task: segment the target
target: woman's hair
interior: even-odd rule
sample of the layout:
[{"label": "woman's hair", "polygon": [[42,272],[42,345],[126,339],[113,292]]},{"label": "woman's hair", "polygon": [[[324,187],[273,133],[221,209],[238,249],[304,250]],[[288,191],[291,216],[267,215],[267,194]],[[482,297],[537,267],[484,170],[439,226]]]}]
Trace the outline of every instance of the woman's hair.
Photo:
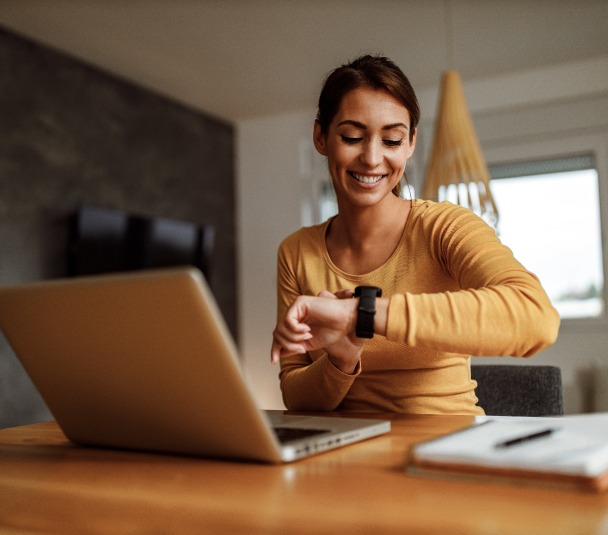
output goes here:
[{"label": "woman's hair", "polygon": [[[352,90],[364,87],[386,91],[403,104],[409,112],[410,120],[409,138],[412,143],[420,117],[420,107],[414,90],[408,79],[397,65],[386,57],[374,55],[364,55],[333,70],[326,78],[319,98],[317,115],[316,119],[323,133],[327,134],[331,122],[337,113],[345,95]],[[392,190],[397,196],[401,196],[401,183]]]}]

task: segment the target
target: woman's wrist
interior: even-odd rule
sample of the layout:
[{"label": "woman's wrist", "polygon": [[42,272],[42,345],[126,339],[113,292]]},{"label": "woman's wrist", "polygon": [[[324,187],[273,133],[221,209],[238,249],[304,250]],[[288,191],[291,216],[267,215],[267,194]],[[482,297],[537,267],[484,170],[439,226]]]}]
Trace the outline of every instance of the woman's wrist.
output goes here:
[{"label": "woman's wrist", "polygon": [[[345,355],[336,356],[328,353],[328,358],[333,365],[342,372],[350,375],[354,374],[360,361],[363,345],[361,345],[353,358],[349,358]],[[374,318],[374,328],[375,334],[386,335],[389,300],[388,298],[378,298],[376,301],[376,312]],[[358,299],[355,299],[352,306],[347,299],[344,304],[349,307],[349,312],[347,322],[347,330],[355,340],[362,340],[354,337],[357,320],[357,311]]]},{"label": "woman's wrist", "polygon": [[386,336],[388,319],[389,298],[376,298],[376,312],[374,318],[374,332],[379,335]]}]

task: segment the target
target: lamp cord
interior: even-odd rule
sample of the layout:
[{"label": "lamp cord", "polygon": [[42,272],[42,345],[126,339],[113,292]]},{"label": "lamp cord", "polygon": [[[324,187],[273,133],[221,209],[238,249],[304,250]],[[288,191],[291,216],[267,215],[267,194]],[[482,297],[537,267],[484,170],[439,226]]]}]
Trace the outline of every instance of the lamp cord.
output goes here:
[{"label": "lamp cord", "polygon": [[454,36],[453,31],[452,8],[452,4],[451,0],[444,0],[445,10],[444,9],[445,16],[446,40],[446,46],[447,68],[452,71],[455,67],[454,62]]}]

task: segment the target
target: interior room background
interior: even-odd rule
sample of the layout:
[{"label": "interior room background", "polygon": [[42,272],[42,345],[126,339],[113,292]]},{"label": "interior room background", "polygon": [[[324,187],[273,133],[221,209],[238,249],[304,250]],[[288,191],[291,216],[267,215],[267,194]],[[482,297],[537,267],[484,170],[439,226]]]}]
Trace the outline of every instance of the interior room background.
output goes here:
[{"label": "interior room background", "polygon": [[[165,151],[167,138],[155,130],[163,120],[141,125],[144,142],[120,154],[110,171],[89,171],[88,180],[73,174],[71,181],[51,171],[33,182],[26,177],[2,185],[0,224],[0,263],[1,284],[58,275],[64,237],[62,218],[83,199],[145,213],[217,225],[221,230],[217,262],[224,267],[217,269],[214,281],[222,309],[238,336],[244,370],[263,408],[282,408],[276,368],[269,364],[269,350],[275,319],[276,250],[282,237],[314,219],[320,183],[327,178],[323,161],[315,155],[310,139],[315,112],[314,102],[302,109],[264,114],[232,122],[214,119],[214,109],[194,110],[147,91],[124,79],[120,80],[68,55],[38,44],[39,55],[74,65],[78,63],[110,93],[116,92],[113,103],[125,99],[124,111],[142,100],[162,109],[170,116],[186,114],[193,132],[191,151],[154,156],[162,169],[152,169],[150,152]],[[567,154],[593,153],[598,170],[604,250],[608,228],[608,57],[606,53],[574,61],[549,64],[541,68],[502,73],[491,78],[463,80],[465,93],[487,163],[555,158]],[[505,358],[484,361],[517,365],[550,364],[561,367],[564,383],[565,409],[568,414],[604,408],[597,405],[598,389],[608,389],[608,385],[595,380],[608,365],[608,322],[605,315],[591,320],[563,321],[557,344],[529,360]],[[6,59],[32,44],[9,29],[1,35],[11,50],[2,47],[0,98],[10,87],[13,100],[1,109],[12,117],[30,113],[32,87],[16,90],[5,73],[5,65],[28,71],[36,93],[53,99],[50,85],[40,89],[40,64],[20,65]],[[437,85],[417,87],[423,113],[415,157],[408,174],[415,186],[420,187],[432,138],[440,73],[438,69]],[[25,392],[27,381],[12,363],[10,379],[0,379],[0,388]],[[65,115],[85,113],[73,121],[90,133],[88,112],[75,96],[77,106],[68,106]],[[88,105],[102,119],[109,113],[92,97]],[[577,205],[575,191],[571,192],[573,213],[586,207]],[[48,148],[37,135],[34,140],[38,151]],[[34,165],[25,159],[19,164],[29,173]],[[5,176],[7,161],[6,155],[0,159],[0,168]],[[53,132],[53,144],[61,141],[61,132]],[[525,3],[520,3],[519,14],[525,18]],[[48,161],[51,170],[62,163]],[[12,395],[12,403],[26,404]],[[564,39],[582,39],[582,35],[569,36]],[[60,104],[66,96],[60,95],[55,98]],[[53,128],[41,121],[40,128]],[[103,147],[103,139],[93,141]],[[14,267],[7,271],[8,260]]]},{"label": "interior room background", "polygon": [[[180,222],[212,226],[215,234],[209,283],[233,335],[237,336],[236,233],[234,161],[234,125],[165,98],[10,32],[0,29],[0,280],[3,285],[67,276],[70,226],[73,215],[83,205],[107,208],[146,218],[167,218]],[[0,427],[48,417],[47,410],[4,338],[0,336]]]}]

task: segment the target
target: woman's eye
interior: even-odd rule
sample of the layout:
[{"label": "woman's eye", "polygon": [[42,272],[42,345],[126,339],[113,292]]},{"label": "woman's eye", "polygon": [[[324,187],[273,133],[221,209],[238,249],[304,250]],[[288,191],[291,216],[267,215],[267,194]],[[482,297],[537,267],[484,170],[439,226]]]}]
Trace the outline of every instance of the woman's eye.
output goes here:
[{"label": "woman's eye", "polygon": [[385,145],[389,146],[390,147],[397,147],[402,145],[403,141],[404,140],[384,140]]},{"label": "woman's eye", "polygon": [[[353,137],[342,135],[341,137],[344,142],[350,144],[355,144],[359,143],[363,141],[363,137]],[[403,140],[396,140],[386,139],[381,141],[387,146],[390,147],[397,147],[402,145]]]},{"label": "woman's eye", "polygon": [[359,142],[364,138],[358,137],[351,137],[343,135],[341,136],[343,141],[350,144],[354,144]]}]

